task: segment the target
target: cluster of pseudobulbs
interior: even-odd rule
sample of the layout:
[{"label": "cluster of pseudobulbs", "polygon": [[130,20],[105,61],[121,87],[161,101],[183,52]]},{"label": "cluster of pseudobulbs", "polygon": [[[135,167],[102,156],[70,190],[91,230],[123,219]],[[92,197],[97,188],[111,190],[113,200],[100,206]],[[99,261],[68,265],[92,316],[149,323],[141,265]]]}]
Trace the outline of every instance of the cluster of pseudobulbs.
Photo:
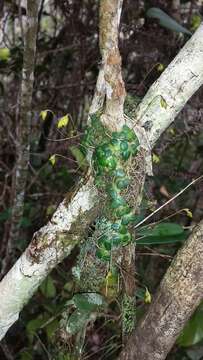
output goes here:
[{"label": "cluster of pseudobulbs", "polygon": [[98,248],[96,254],[100,259],[110,261],[111,252],[112,248],[129,244],[132,240],[132,236],[129,227],[136,217],[133,208],[128,203],[125,197],[125,193],[130,185],[131,179],[127,172],[131,161],[138,153],[139,141],[133,130],[126,125],[122,127],[121,131],[109,133],[100,122],[98,113],[91,116],[91,122],[85,132],[82,145],[86,148],[93,148],[92,162],[95,178],[95,185],[106,194],[107,199],[106,203],[105,216],[110,224],[110,229],[103,233],[98,240]]}]

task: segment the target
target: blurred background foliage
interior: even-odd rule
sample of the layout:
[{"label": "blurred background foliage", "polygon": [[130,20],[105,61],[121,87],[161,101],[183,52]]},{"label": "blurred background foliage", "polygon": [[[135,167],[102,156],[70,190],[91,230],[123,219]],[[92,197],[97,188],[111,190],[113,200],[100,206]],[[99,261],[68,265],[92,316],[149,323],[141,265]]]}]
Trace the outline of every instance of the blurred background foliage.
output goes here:
[{"label": "blurred background foliage", "polygon": [[[40,5],[34,92],[29,171],[29,180],[27,185],[24,215],[20,222],[21,233],[16,254],[16,259],[30,242],[33,233],[48,221],[65,194],[72,191],[72,187],[87,169],[83,154],[79,148],[80,140],[84,130],[100,64],[100,58],[98,44],[98,0],[42,0]],[[125,0],[123,9],[120,34],[120,47],[123,63],[123,73],[128,94],[141,99],[148,89],[174,57],[200,23],[203,15],[203,1]],[[59,329],[60,321],[67,303],[77,290],[70,272],[71,267],[75,264],[79,249],[76,249],[73,254],[55,269],[48,277],[23,311],[19,321],[10,330],[0,349],[0,358],[21,360],[44,359],[71,360],[72,346],[72,338]],[[0,47],[0,107],[1,111],[0,144],[0,254],[4,258],[7,241],[12,192],[11,179],[15,161],[16,111],[18,100],[23,57],[23,36],[25,25],[26,11],[24,1],[0,1],[0,20],[1,24]],[[143,215],[147,215],[171,197],[203,172],[203,126],[202,89],[200,89],[178,116],[174,124],[166,131],[153,151],[154,177],[147,179],[144,192]],[[199,182],[152,218],[151,222],[165,221],[165,225],[159,224],[158,228],[140,227],[135,236],[141,238],[144,232],[146,238],[138,240],[136,260],[137,266],[137,315],[138,319],[147,308],[150,299],[177,250],[185,239],[191,227],[203,217],[203,183]],[[120,310],[116,304],[111,303],[105,315],[88,324],[84,346],[84,359],[114,359],[119,350],[121,342],[119,328]],[[167,359],[185,359],[198,360],[203,359],[203,311],[201,305],[190,320]],[[65,122],[60,123],[60,119],[67,114]],[[42,111],[48,110],[44,118]]]}]

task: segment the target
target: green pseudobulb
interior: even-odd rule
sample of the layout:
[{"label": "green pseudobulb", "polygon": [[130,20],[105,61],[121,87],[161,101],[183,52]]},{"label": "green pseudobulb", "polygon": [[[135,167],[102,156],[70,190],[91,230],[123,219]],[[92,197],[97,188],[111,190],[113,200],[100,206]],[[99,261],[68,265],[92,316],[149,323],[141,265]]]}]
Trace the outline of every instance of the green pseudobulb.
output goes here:
[{"label": "green pseudobulb", "polygon": [[106,219],[111,222],[111,233],[102,235],[98,242],[98,249],[96,253],[97,257],[105,261],[109,261],[112,248],[126,245],[132,241],[132,236],[129,230],[129,225],[136,219],[133,208],[129,206],[125,198],[124,193],[130,184],[131,180],[127,173],[127,162],[137,155],[139,143],[138,139],[133,130],[126,125],[124,125],[121,131],[109,133],[104,127],[100,121],[100,114],[95,113],[91,117],[91,125],[86,129],[82,144],[85,149],[91,146],[93,150],[92,162],[95,175],[95,184],[100,190],[104,191],[107,197]]}]

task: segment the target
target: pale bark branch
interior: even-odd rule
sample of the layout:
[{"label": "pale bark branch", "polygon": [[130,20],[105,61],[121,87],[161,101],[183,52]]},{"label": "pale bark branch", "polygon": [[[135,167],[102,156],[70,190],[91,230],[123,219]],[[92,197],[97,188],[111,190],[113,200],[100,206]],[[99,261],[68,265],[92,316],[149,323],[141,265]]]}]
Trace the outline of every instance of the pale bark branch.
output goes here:
[{"label": "pale bark branch", "polygon": [[187,321],[201,301],[203,297],[203,223],[202,220],[195,228],[182,248],[177,254],[165,275],[150,307],[138,326],[134,333],[130,338],[125,348],[119,357],[119,360],[138,360],[142,359],[149,360],[164,360]]},{"label": "pale bark branch", "polygon": [[140,104],[135,121],[136,125],[144,128],[150,145],[153,146],[160,136],[165,130],[174,120],[177,115],[182,109],[186,103],[199,88],[203,83],[203,22],[194,34],[154,84],[152,85]]},{"label": "pale bark branch", "polygon": [[[98,194],[90,179],[68,203],[66,198],[53,217],[55,224],[51,222],[36,233],[29,247],[1,282],[0,285],[1,301],[0,306],[0,338],[2,338],[11,325],[17,320],[19,313],[28,300],[32,297],[33,293],[51,270],[69,253],[76,243],[80,242],[84,237],[86,228],[98,212]],[[203,53],[202,26],[186,45],[187,51],[182,50],[182,56],[178,56],[178,60],[170,67],[170,71],[166,70],[159,80],[153,85],[156,92],[160,97],[160,93],[169,105],[166,109],[162,109],[159,103],[154,106],[155,99],[150,89],[143,102],[138,113],[139,125],[145,125],[148,136],[150,140],[150,145],[153,146],[155,142],[168,125],[172,122],[185,103],[194,93],[203,82],[203,66],[202,57],[198,56]],[[185,55],[186,52],[190,58],[190,69],[195,68],[195,77],[188,76],[187,81],[187,86],[182,86],[181,96],[180,94],[180,85],[185,73],[181,71],[182,67],[188,74],[188,60]],[[61,235],[65,230],[66,246],[61,246]],[[177,97],[177,107],[175,98],[169,94],[168,87]],[[75,242],[72,242],[72,226],[74,229]],[[147,129],[146,122],[150,122],[149,130]],[[163,121],[159,122],[159,113]],[[200,45],[197,50],[196,41]],[[179,73],[180,81],[177,77]],[[157,83],[161,90],[159,91]],[[25,273],[22,269],[26,269]],[[190,90],[188,93],[188,86]]]},{"label": "pale bark branch", "polygon": [[[0,309],[0,339],[3,337],[11,325],[18,319],[19,313],[31,297],[39,285],[53,268],[62,261],[64,257],[69,255],[71,251],[80,240],[84,238],[88,226],[94,219],[100,206],[97,204],[98,198],[97,191],[90,179],[85,185],[80,184],[80,190],[74,195],[69,203],[68,197],[59,205],[50,222],[34,234],[32,241],[29,246],[12,268],[3,279],[0,284],[0,292],[1,296]],[[98,206],[94,206],[96,203]]]}]

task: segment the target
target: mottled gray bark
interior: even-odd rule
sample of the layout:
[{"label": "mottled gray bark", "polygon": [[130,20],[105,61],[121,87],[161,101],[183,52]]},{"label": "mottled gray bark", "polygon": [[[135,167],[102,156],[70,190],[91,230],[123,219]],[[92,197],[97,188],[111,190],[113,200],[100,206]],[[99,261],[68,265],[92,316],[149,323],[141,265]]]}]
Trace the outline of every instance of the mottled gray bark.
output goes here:
[{"label": "mottled gray bark", "polygon": [[153,146],[167,127],[171,124],[187,102],[191,97],[200,87],[203,83],[203,24],[202,22],[197,30],[180,51],[157,80],[153,84],[150,88],[140,104],[136,116],[135,123],[145,129],[147,137],[151,146]]},{"label": "mottled gray bark", "polygon": [[125,123],[124,116],[124,102],[126,93],[125,92],[125,86],[122,78],[121,65],[121,58],[118,46],[118,36],[123,0],[101,0],[100,5],[100,50],[102,57],[102,66],[104,71],[105,91],[105,109],[101,119],[104,125],[109,129],[113,131],[119,131]]},{"label": "mottled gray bark", "polygon": [[19,97],[19,103],[16,116],[17,120],[16,156],[16,160],[12,182],[12,212],[9,236],[5,260],[4,260],[2,272],[4,272],[10,259],[13,249],[14,250],[19,239],[20,231],[20,222],[23,215],[25,194],[29,160],[30,140],[31,120],[32,112],[31,114],[32,97],[34,78],[34,72],[36,48],[36,44],[38,20],[38,8],[39,0],[31,1],[33,0],[27,0],[27,22],[25,31],[24,46],[24,52],[22,74],[21,87]]},{"label": "mottled gray bark", "polygon": [[133,334],[130,338],[125,348],[119,357],[119,360],[164,360],[172,347],[185,324],[200,302],[203,297],[203,220],[195,228],[182,248],[178,253],[170,266],[163,279],[151,305]]},{"label": "mottled gray bark", "polygon": [[9,328],[19,318],[19,313],[27,302],[50,271],[67,256],[68,256],[73,248],[84,238],[89,225],[95,218],[98,214],[99,206],[98,201],[99,199],[97,191],[93,184],[92,179],[87,179],[78,185],[76,191],[68,195],[59,206],[49,222],[35,233],[30,244],[12,268],[6,275],[0,283],[0,292],[1,296],[0,307],[0,341],[3,337]]}]

